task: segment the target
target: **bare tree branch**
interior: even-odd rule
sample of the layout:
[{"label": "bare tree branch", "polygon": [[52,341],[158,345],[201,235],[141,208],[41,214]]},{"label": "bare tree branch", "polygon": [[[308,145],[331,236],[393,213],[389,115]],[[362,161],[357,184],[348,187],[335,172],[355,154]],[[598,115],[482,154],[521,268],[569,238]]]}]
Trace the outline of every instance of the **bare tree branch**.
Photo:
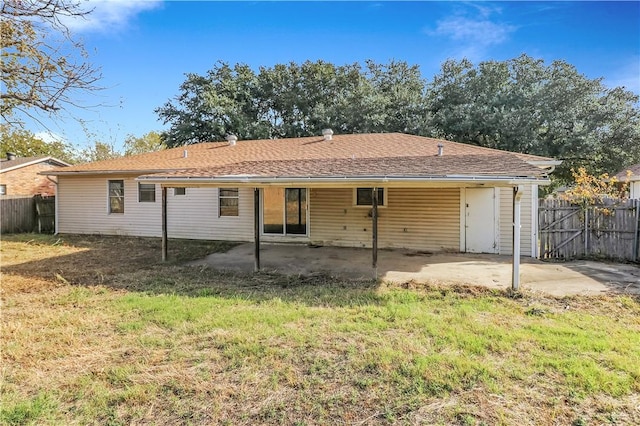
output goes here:
[{"label": "bare tree branch", "polygon": [[92,92],[101,89],[96,84],[101,77],[100,71],[84,59],[88,56],[81,43],[73,40],[69,31],[62,19],[71,17],[82,19],[92,11],[81,8],[81,2],[71,0],[5,0],[0,6],[0,36],[2,88],[0,95],[0,116],[8,123],[20,123],[17,113],[33,118],[36,113],[55,115],[69,107],[79,106],[76,100],[79,93]]}]

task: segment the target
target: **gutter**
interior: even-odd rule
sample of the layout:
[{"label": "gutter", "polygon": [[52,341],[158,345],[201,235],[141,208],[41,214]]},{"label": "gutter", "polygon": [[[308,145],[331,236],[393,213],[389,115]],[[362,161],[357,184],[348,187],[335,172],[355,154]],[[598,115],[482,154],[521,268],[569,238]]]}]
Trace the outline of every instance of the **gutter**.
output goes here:
[{"label": "gutter", "polygon": [[459,184],[463,183],[486,184],[501,184],[507,186],[522,184],[532,184],[545,185],[550,183],[549,178],[516,177],[512,176],[500,177],[495,176],[459,175],[427,176],[404,177],[397,176],[373,175],[371,176],[332,176],[322,177],[300,176],[278,177],[242,176],[199,177],[140,176],[134,180],[160,184],[167,186],[168,184],[185,185],[228,184],[241,184],[245,186],[260,185],[307,185],[312,184],[321,185],[359,183],[363,182],[388,184],[425,183],[446,183]]}]

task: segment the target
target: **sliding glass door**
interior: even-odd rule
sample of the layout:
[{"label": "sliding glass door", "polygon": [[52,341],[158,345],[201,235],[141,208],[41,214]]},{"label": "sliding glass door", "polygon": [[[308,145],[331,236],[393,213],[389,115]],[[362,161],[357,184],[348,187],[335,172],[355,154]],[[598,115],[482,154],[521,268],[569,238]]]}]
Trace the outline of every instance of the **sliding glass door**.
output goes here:
[{"label": "sliding glass door", "polygon": [[263,225],[263,234],[288,235],[307,235],[307,192],[306,188],[275,188],[269,187],[263,189],[262,193]]},{"label": "sliding glass door", "polygon": [[286,207],[285,212],[286,228],[285,230],[286,234],[306,235],[307,231],[306,221],[307,215],[307,205],[306,188],[287,188],[285,191],[285,203]]}]

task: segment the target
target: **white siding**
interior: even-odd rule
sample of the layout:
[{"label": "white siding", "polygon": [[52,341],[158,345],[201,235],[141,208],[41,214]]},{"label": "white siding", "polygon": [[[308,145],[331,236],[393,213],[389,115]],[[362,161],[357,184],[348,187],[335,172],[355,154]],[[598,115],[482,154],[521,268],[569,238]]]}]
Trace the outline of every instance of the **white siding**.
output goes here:
[{"label": "white siding", "polygon": [[630,182],[630,198],[633,199],[640,199],[640,181],[634,181]]},{"label": "white siding", "polygon": [[[156,184],[156,202],[138,202],[138,183],[133,176],[113,176],[106,177],[59,177],[58,190],[58,232],[65,233],[146,236],[160,237],[161,233],[161,187]],[[167,207],[168,233],[170,238],[180,238],[248,241],[253,239],[253,193],[251,188],[241,188],[239,192],[239,217],[218,217],[218,188],[187,188],[185,196],[174,196],[172,188],[167,190]],[[124,214],[108,214],[108,180],[124,179],[125,205]]]},{"label": "white siding", "polygon": [[239,188],[239,216],[218,216],[218,188],[186,188],[186,195],[174,195],[173,189],[168,189],[167,196],[168,200],[167,207],[168,232],[169,237],[176,238],[205,239],[239,241],[253,241],[253,188]]},{"label": "white siding", "polygon": [[[532,185],[524,185],[524,188],[521,200],[521,242],[520,247],[522,256],[531,256],[533,247],[532,242],[535,238],[534,233],[537,222],[533,219],[532,208],[533,200],[537,198],[537,194],[532,194]],[[512,255],[513,207],[513,189],[510,187],[506,188],[500,188],[499,194],[500,198],[500,249],[499,254],[508,255]]]},{"label": "white siding", "polygon": [[[132,176],[113,176],[106,177],[59,177],[58,190],[58,232],[159,237],[161,233],[161,187],[156,185],[156,203],[138,203],[138,184]],[[387,188],[387,206],[379,208],[378,235],[380,248],[403,248],[434,251],[457,251],[464,248],[464,229],[461,219],[463,206],[460,188]],[[168,234],[170,238],[179,238],[246,241],[253,241],[253,188],[239,188],[239,217],[218,217],[218,188],[187,188],[186,195],[174,195],[173,189],[168,189]],[[309,241],[320,244],[359,247],[370,247],[372,238],[370,208],[354,206],[354,189],[313,188],[309,194]],[[498,188],[499,208],[499,254],[511,254],[512,234],[512,188]],[[531,187],[526,185],[522,199],[521,253],[525,256],[532,255],[536,237],[532,232],[532,226],[535,222],[535,211],[532,206],[536,199]],[[125,183],[125,212],[121,214],[108,214],[108,180],[123,179]]]},{"label": "white siding", "polygon": [[[459,188],[445,189],[417,189],[387,188],[387,206],[379,208],[378,235],[380,248],[406,248],[435,251],[448,250],[458,251],[460,243],[460,192]],[[310,238],[312,242],[330,245],[365,247],[370,247],[372,239],[371,220],[369,216],[370,208],[354,206],[354,189],[311,189],[310,202]]]}]

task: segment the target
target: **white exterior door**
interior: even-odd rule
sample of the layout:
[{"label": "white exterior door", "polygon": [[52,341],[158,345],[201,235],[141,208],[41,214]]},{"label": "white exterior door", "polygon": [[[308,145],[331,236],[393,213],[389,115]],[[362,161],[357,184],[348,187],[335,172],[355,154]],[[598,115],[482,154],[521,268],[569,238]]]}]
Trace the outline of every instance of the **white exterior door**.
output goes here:
[{"label": "white exterior door", "polygon": [[465,211],[465,230],[466,252],[477,253],[498,253],[498,248],[496,232],[497,227],[496,220],[497,216],[495,188],[466,188]]}]

